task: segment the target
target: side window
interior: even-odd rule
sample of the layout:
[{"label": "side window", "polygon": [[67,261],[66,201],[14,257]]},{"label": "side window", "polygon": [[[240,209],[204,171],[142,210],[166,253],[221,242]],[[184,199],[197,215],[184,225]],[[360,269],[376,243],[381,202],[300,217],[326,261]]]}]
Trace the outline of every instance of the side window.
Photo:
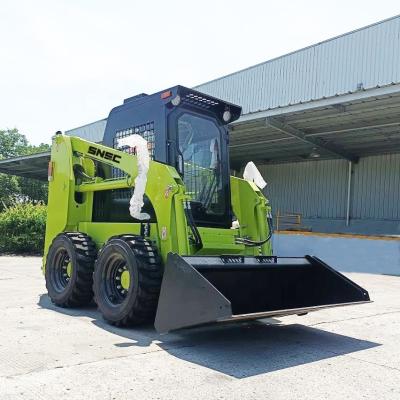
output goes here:
[{"label": "side window", "polygon": [[189,114],[184,114],[178,118],[179,149],[183,156],[185,161],[193,166],[196,166],[204,168],[210,168],[214,169],[218,166],[220,158],[220,133],[218,127],[212,121]]}]

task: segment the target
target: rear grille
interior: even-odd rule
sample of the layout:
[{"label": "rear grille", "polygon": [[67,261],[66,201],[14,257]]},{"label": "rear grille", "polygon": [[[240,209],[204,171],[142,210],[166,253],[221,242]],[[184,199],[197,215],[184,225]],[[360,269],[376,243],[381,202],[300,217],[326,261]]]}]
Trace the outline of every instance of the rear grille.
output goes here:
[{"label": "rear grille", "polygon": [[[113,140],[113,148],[120,150],[120,151],[129,152],[129,148],[122,148],[118,146],[118,139],[126,138],[134,134],[137,134],[144,138],[148,143],[148,147],[150,158],[154,160],[155,142],[154,122],[147,122],[147,123],[125,129],[123,130],[117,131]],[[128,199],[131,195],[131,189],[112,191],[112,199]],[[115,179],[119,178],[123,178],[127,175],[122,170],[112,167],[112,178]]]},{"label": "rear grille", "polygon": [[[116,132],[113,142],[113,148],[126,152],[130,152],[128,148],[124,149],[118,146],[118,140],[124,138],[128,137],[134,134],[137,134],[144,138],[148,143],[149,154],[151,159],[154,159],[155,139],[154,126],[154,122],[148,122],[148,123],[140,125],[119,131]],[[113,168],[112,174],[112,178],[121,178],[127,175],[117,168]]]}]

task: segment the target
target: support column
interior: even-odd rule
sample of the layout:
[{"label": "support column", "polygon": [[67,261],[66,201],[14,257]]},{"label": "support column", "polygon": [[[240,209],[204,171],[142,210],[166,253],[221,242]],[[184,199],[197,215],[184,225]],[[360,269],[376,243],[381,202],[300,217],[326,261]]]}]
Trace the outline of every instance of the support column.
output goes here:
[{"label": "support column", "polygon": [[346,216],[346,226],[349,226],[350,215],[351,197],[351,193],[352,173],[352,165],[353,165],[352,161],[349,161],[348,164],[348,172],[347,197]]}]

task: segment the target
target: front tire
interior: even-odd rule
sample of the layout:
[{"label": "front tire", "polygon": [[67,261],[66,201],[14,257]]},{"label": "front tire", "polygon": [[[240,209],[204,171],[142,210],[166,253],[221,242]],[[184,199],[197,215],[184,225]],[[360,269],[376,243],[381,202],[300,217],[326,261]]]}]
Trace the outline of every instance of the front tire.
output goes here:
[{"label": "front tire", "polygon": [[96,248],[95,244],[88,235],[77,232],[64,232],[55,237],[49,249],[46,260],[45,277],[48,294],[53,303],[62,307],[74,307],[86,305],[90,303],[93,297],[93,293],[92,288],[94,263],[96,254]]},{"label": "front tire", "polygon": [[130,326],[139,325],[154,319],[161,285],[162,275],[161,261],[157,251],[147,239],[134,235],[121,235],[112,238],[103,246],[96,261],[93,279],[93,289],[95,296],[95,300],[104,319],[110,323],[119,326]]}]

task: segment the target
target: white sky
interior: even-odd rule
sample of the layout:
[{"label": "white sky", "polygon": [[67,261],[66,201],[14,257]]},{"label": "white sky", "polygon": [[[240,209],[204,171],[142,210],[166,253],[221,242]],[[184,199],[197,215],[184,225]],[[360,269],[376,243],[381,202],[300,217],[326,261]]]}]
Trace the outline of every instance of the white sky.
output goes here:
[{"label": "white sky", "polygon": [[32,143],[49,142],[51,135],[57,130],[67,130],[106,117],[111,108],[121,103],[123,99],[141,92],[151,93],[178,84],[193,86],[286,53],[392,16],[400,13],[399,0],[336,0],[332,1],[314,0],[291,1],[251,0],[64,0],[0,0],[0,129],[17,127]]}]

